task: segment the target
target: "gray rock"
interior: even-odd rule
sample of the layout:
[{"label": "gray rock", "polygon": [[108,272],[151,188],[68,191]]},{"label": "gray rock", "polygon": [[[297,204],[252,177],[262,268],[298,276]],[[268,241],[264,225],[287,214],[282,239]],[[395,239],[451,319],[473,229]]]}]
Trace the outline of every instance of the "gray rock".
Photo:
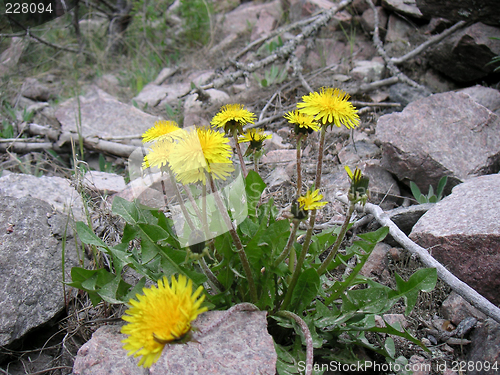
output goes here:
[{"label": "gray rock", "polygon": [[370,180],[369,186],[370,196],[370,203],[379,204],[383,210],[393,209],[399,199],[400,194],[400,190],[396,181],[389,172],[380,166],[380,161],[375,159],[360,163],[359,166],[363,172]]},{"label": "gray rock", "polygon": [[61,125],[62,132],[67,132],[78,133],[77,119],[81,116],[81,132],[82,136],[87,137],[97,136],[104,137],[134,135],[142,133],[154,125],[158,118],[145,113],[130,105],[124,104],[105,92],[95,86],[88,94],[79,98],[79,104],[75,97],[68,100],[60,105],[55,114]]},{"label": "gray rock", "polygon": [[349,164],[350,165],[354,164],[358,162],[362,159],[369,159],[378,156],[381,152],[380,148],[373,143],[368,141],[357,141],[353,143],[350,143],[342,149],[339,152],[338,156],[341,162],[341,164],[345,165]]},{"label": "gray rock", "polygon": [[71,185],[69,180],[58,177],[48,177],[46,176],[36,177],[32,175],[20,174],[12,174],[0,177],[0,196],[8,196],[18,198],[29,196],[42,200],[48,203],[61,213],[68,214],[70,209],[75,220],[83,220],[84,214],[83,202],[79,194]]},{"label": "gray rock", "polygon": [[84,179],[84,184],[89,188],[104,194],[111,194],[123,191],[126,187],[125,181],[123,177],[119,175],[112,173],[97,171],[90,171],[85,174]]},{"label": "gray rock", "polygon": [[[473,363],[475,368],[467,371],[467,375],[485,375],[497,373],[499,370],[488,369],[484,366],[488,364],[492,365],[496,363],[497,369],[500,364],[500,325],[492,319],[488,319],[476,329],[475,329],[471,337],[472,344],[470,346],[469,352],[467,356],[467,363]],[[482,369],[478,366],[481,365]]]},{"label": "gray rock", "polygon": [[419,8],[417,7],[416,0],[382,0],[382,6],[392,11],[394,11],[403,15],[413,17],[418,19],[423,17],[423,16]]},{"label": "gray rock", "polygon": [[382,79],[383,74],[385,70],[385,64],[377,58],[370,61],[363,60],[359,61],[355,61],[355,67],[351,71],[351,75],[355,78],[361,80],[366,83],[376,81]]},{"label": "gray rock", "polygon": [[486,320],[486,315],[475,308],[468,302],[455,292],[453,290],[448,297],[443,302],[441,306],[441,313],[444,318],[452,322],[456,326],[465,319],[469,317],[474,317],[480,320]]},{"label": "gray rock", "polygon": [[479,85],[474,86],[459,90],[469,95],[475,101],[479,104],[484,106],[497,115],[500,115],[500,91],[496,89],[491,88]]},{"label": "gray rock", "polygon": [[173,68],[167,67],[168,68],[163,68],[160,72],[157,77],[152,83],[156,85],[160,85],[167,79],[173,75],[179,70],[177,67]]},{"label": "gray rock", "polygon": [[386,43],[390,42],[397,43],[397,42],[402,43],[405,47],[409,47],[408,39],[411,34],[415,32],[415,28],[407,21],[394,13],[389,16],[387,27],[387,33],[385,39]]},{"label": "gray rock", "polygon": [[9,70],[17,66],[19,60],[28,42],[25,37],[13,37],[11,39],[10,46],[6,49],[0,54],[0,76],[7,74]]},{"label": "gray rock", "polygon": [[409,104],[402,112],[385,115],[379,118],[376,130],[376,136],[383,145],[382,166],[405,182],[414,181],[423,193],[427,192],[430,184],[436,187],[439,180],[443,175],[448,175],[448,183],[445,191],[448,192],[454,185],[471,177],[496,172],[500,161],[500,119],[486,108],[473,101],[467,94],[448,92],[434,95]]},{"label": "gray rock", "polygon": [[150,108],[157,106],[167,95],[168,89],[162,86],[159,86],[155,84],[147,84],[136,97],[132,98],[134,99],[140,108],[144,108],[146,105]]},{"label": "gray rock", "polygon": [[46,102],[52,98],[53,96],[49,88],[45,85],[41,83],[35,78],[26,78],[21,89],[21,92],[24,97],[37,101],[41,101]]},{"label": "gray rock", "polygon": [[[149,371],[137,366],[138,359],[127,356],[121,342],[126,336],[119,332],[121,326],[105,326],[98,329],[93,335],[92,339],[81,347],[75,360],[73,371],[73,375],[128,374],[175,375],[194,375],[203,374],[226,375],[275,374],[277,357],[272,337],[267,333],[266,312],[243,312],[234,314],[226,321],[203,337],[197,339],[198,343],[190,342],[184,345],[174,345],[166,346],[158,362],[151,367]],[[223,313],[219,311],[210,311],[201,315],[192,325],[202,328]]]},{"label": "gray rock", "polygon": [[389,217],[398,227],[402,231],[408,236],[411,232],[413,227],[417,222],[430,208],[434,206],[433,202],[425,204],[414,205],[407,207],[399,207],[392,210],[385,212]]},{"label": "gray rock", "polygon": [[272,188],[272,187],[280,185],[286,182],[290,182],[290,177],[286,171],[284,167],[278,167],[274,169],[273,170],[265,180],[265,184],[266,183],[268,188]]},{"label": "gray rock", "polygon": [[496,304],[500,304],[500,296],[498,292],[500,285],[500,203],[498,197],[500,193],[500,174],[496,174],[473,178],[466,182],[455,187],[452,193],[439,202],[422,216],[413,229],[410,238],[424,248],[428,248],[430,253],[456,276],[463,281],[467,283],[492,302]]},{"label": "gray rock", "polygon": [[489,64],[492,58],[500,54],[500,40],[491,39],[493,37],[500,38],[500,28],[486,25],[482,23],[476,23],[466,28],[458,31],[443,40],[434,46],[429,48],[426,55],[430,66],[437,70],[448,77],[458,82],[470,82],[487,77],[495,68],[495,64]]},{"label": "gray rock", "polygon": [[391,246],[388,245],[382,242],[377,243],[375,247],[370,254],[366,262],[361,269],[360,272],[361,275],[367,277],[376,277],[381,276],[384,270],[386,270],[388,263],[388,259],[387,255]]},{"label": "gray rock", "polygon": [[[374,13],[372,8],[367,8],[362,14],[360,21],[361,25],[365,31],[369,33],[374,31],[375,24]],[[380,37],[383,39],[385,37],[387,30],[388,15],[387,14],[383,7],[379,6],[376,8],[378,16]]]},{"label": "gray rock", "polygon": [[283,163],[287,163],[291,161],[295,161],[296,159],[296,150],[273,150],[275,151],[270,151],[265,155],[261,158],[261,162],[265,164]]},{"label": "gray rock", "polygon": [[425,17],[429,18],[442,17],[454,22],[461,20],[472,21],[480,21],[493,26],[499,26],[500,22],[500,11],[497,0],[416,0],[417,6]]},{"label": "gray rock", "polygon": [[71,228],[66,226],[67,217],[57,212],[47,203],[31,197],[17,198],[2,196],[0,200],[0,242],[2,246],[0,253],[0,346],[7,345],[20,338],[30,330],[48,322],[64,309],[64,289],[62,283],[62,260],[63,248],[61,238],[66,233],[66,240],[64,249],[66,280],[71,280],[69,274],[71,267],[80,265]]},{"label": "gray rock", "polygon": [[260,16],[263,15],[265,18],[272,17],[277,21],[282,17],[282,10],[281,3],[279,0],[275,0],[270,2],[261,4],[257,4],[253,2],[244,3],[232,11],[225,14],[221,24],[221,31],[223,36],[226,36],[230,34],[242,34],[253,29],[258,22]]},{"label": "gray rock", "polygon": [[420,99],[422,99],[432,94],[431,92],[412,87],[404,83],[397,83],[390,87],[389,95],[390,101],[394,102],[399,103],[404,107],[405,107],[410,103]]}]

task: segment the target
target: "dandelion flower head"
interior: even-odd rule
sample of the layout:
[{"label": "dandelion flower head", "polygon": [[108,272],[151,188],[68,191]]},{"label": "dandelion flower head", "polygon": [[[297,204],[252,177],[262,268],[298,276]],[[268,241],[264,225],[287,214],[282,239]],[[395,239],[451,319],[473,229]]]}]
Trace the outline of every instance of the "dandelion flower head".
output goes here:
[{"label": "dandelion flower head", "polygon": [[264,140],[273,138],[272,137],[272,135],[267,135],[265,134],[263,129],[258,129],[253,128],[249,129],[243,134],[239,137],[238,142],[238,143],[251,142],[257,142],[262,143]]},{"label": "dandelion flower head", "polygon": [[222,107],[220,111],[215,115],[211,122],[211,125],[221,128],[222,127],[227,134],[236,129],[241,133],[243,132],[242,127],[247,124],[253,124],[255,120],[255,114],[245,109],[243,105],[239,104],[229,104]]},{"label": "dandelion flower head", "polygon": [[320,127],[315,120],[313,116],[302,113],[296,110],[288,112],[283,117],[288,120],[288,122],[295,125],[295,133],[297,134],[301,133],[305,134],[305,132],[310,133],[314,131],[319,131]]},{"label": "dandelion flower head", "polygon": [[144,160],[143,167],[156,167],[161,168],[168,165],[169,155],[174,146],[173,142],[171,140],[164,138],[160,138],[149,147],[147,155],[145,155]]},{"label": "dandelion flower head", "polygon": [[177,131],[180,129],[177,123],[173,121],[160,120],[155,122],[155,125],[142,134],[143,139],[143,143],[149,142],[172,136],[171,132],[172,133]]},{"label": "dandelion flower head", "polygon": [[176,174],[179,181],[185,184],[200,181],[206,184],[206,172],[211,173],[216,178],[225,179],[234,169],[230,158],[232,153],[228,138],[221,133],[210,128],[205,127],[191,130],[185,134],[174,147],[169,155],[169,161],[172,171]]},{"label": "dandelion flower head", "polygon": [[300,209],[307,210],[311,210],[315,209],[320,208],[327,204],[327,202],[321,202],[321,199],[323,199],[323,195],[319,193],[319,189],[313,190],[315,191],[308,190],[305,196],[302,196],[297,199],[298,203],[299,203]]},{"label": "dandelion flower head", "polygon": [[314,117],[316,121],[320,121],[324,125],[329,126],[335,125],[340,128],[343,125],[350,129],[358,126],[360,120],[357,111],[349,101],[350,96],[340,89],[326,88],[322,87],[320,92],[313,92],[302,97],[303,102],[299,102],[297,106],[300,112]]},{"label": "dandelion flower head", "polygon": [[124,349],[128,351],[128,355],[142,356],[138,364],[140,366],[149,367],[158,360],[165,345],[186,335],[191,330],[191,323],[200,314],[208,310],[201,306],[205,296],[201,294],[203,290],[202,285],[193,293],[192,281],[180,274],[177,280],[173,275],[171,285],[170,285],[166,276],[158,281],[158,287],[143,288],[144,295],[136,295],[137,300],[131,299],[129,303],[130,307],[122,318],[129,323],[122,327],[121,332],[129,336],[123,340]]}]

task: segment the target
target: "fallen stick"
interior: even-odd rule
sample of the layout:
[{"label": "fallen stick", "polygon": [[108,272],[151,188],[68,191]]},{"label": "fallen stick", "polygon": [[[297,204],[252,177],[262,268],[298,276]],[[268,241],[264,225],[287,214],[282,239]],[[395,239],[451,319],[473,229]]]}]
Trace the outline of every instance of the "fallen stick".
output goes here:
[{"label": "fallen stick", "polygon": [[[468,302],[480,311],[500,323],[500,309],[468,285],[456,277],[441,264],[429,254],[427,250],[415,243],[406,236],[380,207],[373,204],[367,203],[364,207],[359,205],[355,206],[358,211],[367,212],[373,215],[378,222],[383,226],[389,227],[389,232],[394,239],[412,254],[416,254],[425,266],[431,268],[436,268],[438,277],[448,285]],[[339,195],[335,197],[344,204],[348,204],[348,198],[344,195]]]}]

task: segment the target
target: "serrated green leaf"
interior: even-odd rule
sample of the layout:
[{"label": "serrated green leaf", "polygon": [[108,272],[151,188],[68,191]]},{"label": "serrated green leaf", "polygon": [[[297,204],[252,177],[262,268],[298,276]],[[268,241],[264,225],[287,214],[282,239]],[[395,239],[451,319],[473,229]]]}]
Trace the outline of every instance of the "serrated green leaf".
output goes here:
[{"label": "serrated green leaf", "polygon": [[80,221],[79,220],[76,224],[76,229],[79,237],[82,242],[89,245],[93,245],[103,247],[107,247],[106,243],[105,243],[98,237],[95,234],[84,222]]},{"label": "serrated green leaf", "polygon": [[130,202],[118,196],[113,199],[112,210],[113,214],[119,215],[128,223],[133,224],[137,224],[139,220],[139,210],[134,202]]},{"label": "serrated green leaf", "polygon": [[394,299],[404,298],[406,305],[405,315],[408,315],[412,310],[416,303],[420,291],[428,292],[434,289],[437,281],[437,272],[435,268],[425,268],[417,271],[409,278],[408,282],[405,282],[397,273],[395,274],[396,284],[396,290],[389,294],[389,298]]},{"label": "serrated green leaf", "polygon": [[309,268],[301,273],[297,281],[297,283],[293,291],[291,302],[291,306],[290,310],[300,313],[306,309],[307,307],[317,295],[320,285],[320,278],[318,274],[315,269]]}]

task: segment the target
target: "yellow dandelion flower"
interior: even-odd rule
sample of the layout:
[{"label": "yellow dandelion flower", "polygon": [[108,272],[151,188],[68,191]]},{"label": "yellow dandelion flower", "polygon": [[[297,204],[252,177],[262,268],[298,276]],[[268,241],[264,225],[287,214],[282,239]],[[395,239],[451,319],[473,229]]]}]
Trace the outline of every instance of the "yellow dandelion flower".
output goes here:
[{"label": "yellow dandelion flower", "polygon": [[170,153],[173,148],[174,144],[171,140],[164,138],[160,138],[149,147],[147,155],[145,155],[144,160],[143,167],[156,167],[161,168],[168,165],[169,157]]},{"label": "yellow dandelion flower", "polygon": [[124,349],[128,351],[128,355],[142,356],[138,364],[148,368],[159,359],[165,345],[182,338],[188,334],[191,328],[191,322],[208,309],[201,306],[205,296],[201,294],[203,290],[202,285],[193,293],[192,281],[180,274],[177,280],[173,275],[171,285],[170,285],[166,276],[158,281],[158,287],[143,288],[144,295],[136,295],[137,300],[131,299],[129,303],[130,307],[122,318],[129,323],[122,327],[121,332],[130,336],[123,340]]},{"label": "yellow dandelion flower", "polygon": [[284,118],[288,120],[288,122],[295,125],[295,134],[302,134],[311,133],[314,131],[319,131],[320,127],[315,120],[314,117],[298,111],[294,110],[289,112],[284,115]]},{"label": "yellow dandelion flower", "polygon": [[265,134],[263,129],[258,129],[253,128],[249,129],[243,134],[239,137],[238,142],[238,143],[251,142],[249,143],[255,142],[259,142],[261,145],[264,140],[273,138],[272,137],[272,135],[267,135]]},{"label": "yellow dandelion flower", "polygon": [[142,135],[143,138],[142,142],[145,143],[163,138],[168,137],[170,133],[174,132],[180,129],[177,123],[173,121],[160,120],[155,122],[154,126],[149,129]]},{"label": "yellow dandelion flower", "polygon": [[303,102],[296,104],[300,112],[314,117],[316,121],[321,121],[322,125],[331,126],[334,124],[338,127],[345,126],[349,129],[358,126],[360,120],[357,111],[354,107],[348,100],[350,96],[340,89],[326,88],[322,87],[320,92],[314,92],[302,97]]},{"label": "yellow dandelion flower", "polygon": [[264,140],[272,138],[272,135],[266,135],[263,129],[257,129],[253,128],[248,130],[238,138],[238,143],[242,143],[249,142],[250,144],[246,151],[245,156],[247,156],[253,153],[260,151],[262,148]]},{"label": "yellow dandelion flower", "polygon": [[173,148],[169,156],[169,161],[172,171],[176,174],[179,181],[186,184],[201,181],[205,184],[205,172],[213,173],[213,177],[223,179],[233,170],[232,162],[230,158],[232,154],[228,139],[221,133],[209,128],[199,128],[185,134]]},{"label": "yellow dandelion flower", "polygon": [[327,202],[319,202],[323,199],[323,195],[319,193],[319,189],[318,189],[314,191],[308,190],[305,196],[302,196],[297,199],[298,203],[299,203],[300,209],[307,210],[311,210],[315,209],[320,208],[327,204]]},{"label": "yellow dandelion flower", "polygon": [[255,114],[245,109],[243,105],[239,104],[229,104],[222,107],[220,111],[215,115],[210,124],[219,128],[222,127],[227,134],[233,132],[233,130],[237,129],[239,133],[243,133],[242,127],[247,124],[253,124],[255,120]]}]

